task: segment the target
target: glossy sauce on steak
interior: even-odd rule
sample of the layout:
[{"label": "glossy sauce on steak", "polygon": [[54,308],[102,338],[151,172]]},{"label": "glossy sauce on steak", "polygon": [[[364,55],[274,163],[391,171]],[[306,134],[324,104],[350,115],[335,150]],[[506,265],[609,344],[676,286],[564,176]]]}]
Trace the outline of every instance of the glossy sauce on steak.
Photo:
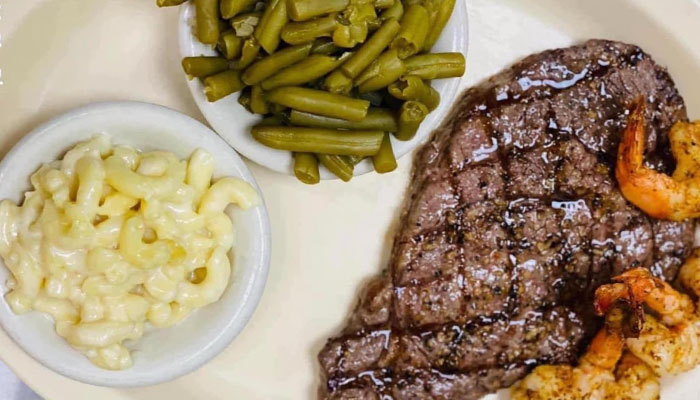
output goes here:
[{"label": "glossy sauce on steak", "polygon": [[592,310],[592,292],[614,274],[633,267],[642,266],[671,281],[692,245],[694,224],[652,220],[622,198],[614,178],[614,163],[619,138],[634,99],[641,95],[649,99],[647,163],[668,174],[674,167],[666,134],[675,121],[686,119],[684,104],[667,72],[636,46],[596,39],[582,45],[535,54],[464,94],[448,119],[418,154],[400,227],[396,235],[389,270],[366,286],[360,302],[340,336],[329,340],[319,357],[323,374],[319,397],[333,399],[475,399],[515,382],[537,364],[574,362],[600,325]]}]

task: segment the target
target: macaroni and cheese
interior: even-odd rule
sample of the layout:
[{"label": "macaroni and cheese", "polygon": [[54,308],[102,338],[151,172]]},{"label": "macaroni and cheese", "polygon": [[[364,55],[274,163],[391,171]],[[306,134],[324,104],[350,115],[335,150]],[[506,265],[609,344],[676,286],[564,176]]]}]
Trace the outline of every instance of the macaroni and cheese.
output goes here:
[{"label": "macaroni and cheese", "polygon": [[63,159],[43,166],[30,178],[33,190],[26,193],[21,207],[6,199],[0,203],[0,254],[12,276],[7,282],[6,300],[16,314],[35,310],[49,314],[56,322],[56,332],[75,348],[81,351],[98,367],[117,370],[131,366],[133,360],[123,341],[141,338],[147,322],[158,328],[168,327],[182,320],[195,309],[217,301],[228,285],[232,267],[228,255],[234,240],[232,221],[224,211],[231,202],[245,209],[258,204],[257,192],[241,179],[226,177],[211,183],[215,160],[205,151],[197,148],[188,160],[181,161],[174,154],[160,151],[142,152],[123,146],[112,147],[107,136],[102,135],[76,145]]}]

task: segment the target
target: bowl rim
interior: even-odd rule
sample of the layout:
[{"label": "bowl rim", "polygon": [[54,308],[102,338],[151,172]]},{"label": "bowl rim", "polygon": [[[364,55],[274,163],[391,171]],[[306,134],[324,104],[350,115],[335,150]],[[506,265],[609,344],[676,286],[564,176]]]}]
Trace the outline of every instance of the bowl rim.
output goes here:
[{"label": "bowl rim", "polygon": [[[263,194],[254,177],[238,153],[210,128],[190,116],[164,106],[145,102],[133,101],[106,101],[93,103],[72,109],[41,124],[22,137],[5,155],[0,162],[0,183],[4,180],[8,170],[17,162],[16,158],[26,149],[34,146],[59,126],[72,123],[88,116],[103,113],[107,114],[128,112],[132,111],[144,114],[158,114],[181,123],[184,127],[181,133],[173,133],[178,136],[190,134],[192,129],[197,129],[199,134],[208,136],[229,152],[233,162],[231,166],[236,172],[233,176],[240,178],[251,184],[260,196],[260,205],[253,210],[255,214],[254,221],[261,233],[259,254],[252,254],[251,262],[254,272],[245,284],[245,292],[241,299],[242,304],[238,312],[232,312],[221,331],[213,333],[205,346],[191,356],[184,358],[182,363],[174,363],[164,366],[164,370],[157,375],[153,374],[145,378],[108,376],[116,371],[98,369],[98,373],[83,373],[79,370],[63,370],[61,366],[20,338],[21,329],[17,329],[10,318],[23,316],[14,314],[7,306],[8,312],[0,312],[0,325],[16,345],[40,364],[56,373],[83,383],[107,387],[124,388],[149,386],[173,380],[197,370],[224,350],[240,333],[250,320],[262,297],[269,273],[271,250],[271,231],[269,217]],[[2,268],[7,268],[1,259]]]},{"label": "bowl rim", "polygon": [[[294,177],[292,152],[269,148],[238,132],[232,134],[230,126],[241,126],[229,115],[234,115],[229,106],[238,107],[244,114],[244,125],[250,124],[251,118],[260,119],[258,115],[252,114],[242,109],[237,100],[240,93],[235,93],[218,101],[236,103],[218,106],[210,104],[204,94],[202,85],[199,79],[190,79],[182,72],[193,99],[201,113],[213,130],[242,155],[257,164],[273,171]],[[439,129],[449,116],[453,105],[461,94],[459,90],[466,75],[466,71],[462,77],[444,80],[444,88],[438,91],[442,97],[439,106],[429,114],[416,135],[408,141],[398,141],[394,136],[390,135],[397,161],[417,149],[430,138],[435,130]],[[193,32],[193,21],[194,5],[189,1],[180,6],[178,18],[178,37],[180,57],[199,55],[211,56],[216,54],[213,48],[199,42]],[[447,27],[454,26],[450,32],[452,48],[441,51],[460,51],[468,61],[470,31],[468,5],[466,1],[457,1]],[[354,178],[375,171],[371,159],[367,158],[354,167]],[[340,179],[323,166],[319,165],[321,180],[333,180]],[[440,40],[449,32],[444,30]]]}]

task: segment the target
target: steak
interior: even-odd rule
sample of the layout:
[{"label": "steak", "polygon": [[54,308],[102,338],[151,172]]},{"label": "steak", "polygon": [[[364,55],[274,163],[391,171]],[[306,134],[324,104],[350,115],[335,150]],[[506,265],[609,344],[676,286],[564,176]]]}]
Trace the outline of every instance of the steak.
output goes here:
[{"label": "steak", "polygon": [[574,363],[601,324],[592,311],[593,291],[615,274],[640,265],[667,280],[674,279],[693,242],[694,222],[666,222],[651,219],[624,199],[614,180],[615,152],[631,106],[638,95],[648,98],[646,163],[667,174],[675,168],[666,134],[674,122],[687,119],[684,104],[667,72],[635,45],[593,39],[581,45],[534,54],[462,95],[449,117],[417,155],[407,201],[394,243],[388,271],[370,281],[341,335],[329,340],[319,356],[323,376],[319,396],[326,399],[475,399],[514,383],[539,363]]}]

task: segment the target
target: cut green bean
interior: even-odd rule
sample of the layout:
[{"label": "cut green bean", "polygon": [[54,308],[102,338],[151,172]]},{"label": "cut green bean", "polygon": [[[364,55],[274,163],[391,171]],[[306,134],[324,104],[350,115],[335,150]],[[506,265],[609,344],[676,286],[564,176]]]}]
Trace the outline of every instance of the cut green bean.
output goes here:
[{"label": "cut green bean", "polygon": [[399,57],[403,59],[415,54],[422,50],[426,40],[429,28],[429,15],[427,10],[422,5],[414,4],[407,7],[405,12],[401,20],[401,28],[389,47],[399,50]]},{"label": "cut green bean", "polygon": [[337,94],[349,94],[353,87],[353,80],[343,73],[341,70],[337,69],[329,74],[324,81],[324,86],[329,92]]},{"label": "cut green bean", "polygon": [[286,4],[287,6],[287,0],[270,0],[255,30],[254,34],[261,46],[268,54],[272,54],[277,48],[280,42],[280,32],[288,20]]},{"label": "cut green bean", "polygon": [[406,67],[406,74],[418,77],[425,80],[460,77],[464,74],[465,68],[465,59],[463,54],[454,52],[455,53],[436,53],[415,55],[404,60]]},{"label": "cut green bean", "polygon": [[310,52],[312,44],[308,43],[306,44],[289,47],[269,55],[249,66],[242,75],[242,80],[249,85],[254,85],[273,75],[282,69],[298,62],[306,58]]},{"label": "cut green bean", "polygon": [[399,58],[397,49],[391,49],[384,52],[365,69],[358,77],[355,82],[360,93],[364,93],[377,90],[386,87],[394,82],[405,72],[406,68],[403,61]]},{"label": "cut green bean", "polygon": [[355,78],[376,58],[377,58],[392,41],[401,28],[400,24],[394,19],[389,19],[383,24],[381,28],[374,33],[339,69],[350,78]]},{"label": "cut green bean", "polygon": [[393,5],[384,11],[380,14],[380,18],[384,21],[391,19],[395,19],[399,22],[403,16],[404,12],[404,7],[402,1],[395,1]]},{"label": "cut green bean", "polygon": [[231,25],[236,33],[237,36],[242,37],[247,37],[251,36],[254,32],[256,27],[259,23],[262,16],[262,12],[252,12],[250,13],[241,14],[235,17],[231,21]]},{"label": "cut green bean", "polygon": [[220,9],[221,17],[225,19],[230,19],[242,12],[254,6],[257,0],[220,0]]},{"label": "cut green bean", "polygon": [[240,56],[241,50],[243,43],[243,39],[237,36],[233,30],[231,30],[221,34],[218,41],[217,45],[217,49],[227,60],[231,60]]},{"label": "cut green bean", "polygon": [[265,80],[261,84],[263,89],[268,90],[284,86],[294,86],[301,85],[324,76],[338,67],[343,60],[326,55],[314,54],[309,57],[281,70]]},{"label": "cut green bean", "polygon": [[291,19],[295,21],[304,21],[319,16],[344,10],[349,4],[350,0],[291,0],[289,3],[289,8],[288,12]]},{"label": "cut green bean", "polygon": [[318,161],[315,155],[310,153],[294,153],[294,173],[297,179],[306,184],[316,184],[320,182],[320,176],[318,164]]},{"label": "cut green bean", "polygon": [[318,157],[323,166],[343,181],[347,182],[351,180],[354,174],[354,165],[349,161],[347,156],[323,154],[318,154]]},{"label": "cut green bean", "polygon": [[338,24],[335,14],[332,14],[325,17],[322,17],[307,21],[287,23],[283,28],[281,32],[281,39],[287,43],[294,45],[312,42],[317,38],[322,37],[331,36],[331,32],[335,29]]},{"label": "cut green bean", "polygon": [[338,94],[330,93],[320,90],[297,87],[282,87],[274,89],[268,93],[266,97],[268,101],[298,110],[331,117],[340,118],[353,121],[360,121],[366,117],[369,106],[369,101],[357,99]]},{"label": "cut green bean", "polygon": [[252,128],[252,135],[260,143],[272,148],[297,152],[305,152],[329,154],[369,156],[377,154],[383,138],[383,131],[343,131],[328,129],[280,126],[262,126],[258,125]]},{"label": "cut green bean", "polygon": [[251,93],[250,108],[253,113],[264,115],[269,113],[269,109],[267,103],[264,98],[263,91],[259,84],[254,86],[252,86]]},{"label": "cut green bean", "polygon": [[228,69],[228,62],[226,59],[219,57],[212,57],[201,56],[197,57],[187,57],[182,59],[182,65],[183,69],[190,79],[195,78],[203,78],[224,71]]},{"label": "cut green bean", "polygon": [[412,139],[415,135],[420,125],[429,112],[428,108],[422,103],[410,100],[403,103],[399,111],[398,130],[394,136],[399,140],[406,141]]},{"label": "cut green bean", "polygon": [[242,46],[241,53],[241,58],[233,63],[233,68],[237,70],[242,70],[246,68],[255,61],[258,55],[260,50],[260,46],[255,38],[256,37],[251,36],[244,41]]},{"label": "cut green bean", "polygon": [[290,111],[289,120],[292,125],[333,129],[364,130],[375,130],[387,132],[395,132],[398,130],[396,118],[394,114],[391,110],[382,108],[369,108],[367,115],[362,121],[348,121],[343,119],[331,118],[310,113],[294,110]]},{"label": "cut green bean", "polygon": [[335,43],[330,39],[322,38],[318,38],[320,39],[315,40],[312,47],[311,54],[317,54],[330,55],[335,53],[341,50],[341,48],[335,45]]},{"label": "cut green bean", "polygon": [[241,90],[245,87],[244,83],[240,80],[240,71],[234,70],[230,70],[206,77],[203,82],[204,86],[204,92],[209,102],[214,102],[224,97]]},{"label": "cut green bean", "polygon": [[217,43],[219,36],[219,13],[218,0],[195,0],[195,28],[196,36],[201,43],[214,45]]},{"label": "cut green bean", "polygon": [[366,22],[360,22],[362,23],[350,24],[339,24],[333,32],[332,37],[335,44],[340,47],[345,48],[352,48],[365,41],[369,32],[369,29]]},{"label": "cut green bean", "polygon": [[156,3],[158,7],[163,7],[178,6],[182,4],[188,0],[157,0]]},{"label": "cut green bean", "polygon": [[440,99],[439,93],[417,76],[405,76],[389,86],[388,91],[394,97],[404,100],[416,100],[426,105],[430,111],[434,110],[439,105]]},{"label": "cut green bean", "polygon": [[429,51],[437,41],[444,28],[448,22],[455,6],[456,0],[441,0],[438,7],[436,16],[430,28],[423,46],[423,51]]},{"label": "cut green bean", "polygon": [[385,134],[382,143],[378,152],[376,155],[372,156],[372,161],[376,172],[381,174],[391,172],[397,168],[397,164],[396,160],[391,143],[391,140],[389,134]]}]

